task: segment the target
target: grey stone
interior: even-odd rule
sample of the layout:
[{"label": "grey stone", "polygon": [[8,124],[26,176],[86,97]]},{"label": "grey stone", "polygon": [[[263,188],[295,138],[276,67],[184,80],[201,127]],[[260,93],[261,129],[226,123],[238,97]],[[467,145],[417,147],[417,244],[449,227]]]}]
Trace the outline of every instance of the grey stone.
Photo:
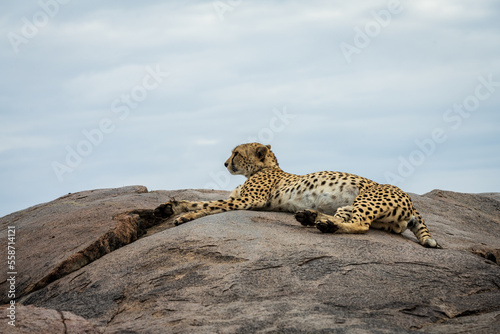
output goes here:
[{"label": "grey stone", "polygon": [[[147,226],[135,239],[48,283],[24,294],[19,303],[68,312],[88,320],[96,329],[109,333],[409,333],[417,331],[434,333],[455,332],[497,333],[500,308],[500,268],[497,255],[500,248],[500,203],[495,196],[456,193],[437,190],[422,196],[412,194],[415,205],[426,221],[432,234],[445,249],[428,249],[419,245],[410,231],[400,235],[374,230],[362,235],[324,235],[314,228],[304,228],[288,213],[237,211],[205,217],[174,228],[170,221],[160,222],[150,215],[151,210],[171,197],[178,199],[215,199],[227,197],[227,193],[206,191],[148,192],[121,188],[102,195],[81,205],[96,215],[69,228],[53,228],[51,233],[60,241],[48,255],[49,246],[34,244],[39,258],[46,263],[51,256],[62,254],[52,267],[30,266],[23,281],[28,286],[48,275],[60,262],[94,243],[118,225],[111,217],[130,222],[128,226]],[[20,231],[19,242],[32,231],[41,232],[33,226],[46,222],[49,216],[34,208],[1,219],[2,227],[15,223]],[[110,226],[97,233],[97,227],[79,233],[80,239],[67,235],[84,228],[80,225],[96,226],[104,221]],[[73,217],[71,211],[81,207],[66,207],[65,217]],[[108,201],[116,201],[97,213],[98,207]],[[64,213],[57,211],[51,219],[55,220]],[[45,205],[58,206],[57,201]],[[87,236],[86,242],[76,242]]]},{"label": "grey stone", "polygon": [[30,305],[26,306],[22,305],[16,305],[15,314],[16,318],[12,325],[7,324],[7,311],[3,306],[0,311],[2,322],[0,325],[0,332],[4,333],[21,334],[31,334],[35,333],[42,334],[98,334],[102,332],[94,327],[90,322],[81,317],[66,311],[59,311],[52,309],[40,308]]}]

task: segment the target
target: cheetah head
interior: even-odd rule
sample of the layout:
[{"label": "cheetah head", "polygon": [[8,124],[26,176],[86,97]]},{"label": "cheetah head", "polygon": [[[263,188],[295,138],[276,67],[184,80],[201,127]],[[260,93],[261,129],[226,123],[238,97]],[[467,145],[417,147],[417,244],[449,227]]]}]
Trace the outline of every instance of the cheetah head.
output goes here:
[{"label": "cheetah head", "polygon": [[228,160],[224,164],[232,175],[243,175],[247,178],[260,171],[267,168],[274,168],[279,166],[276,157],[270,149],[271,148],[270,144],[266,146],[258,143],[249,143],[247,144],[242,144],[233,149],[232,154]]}]

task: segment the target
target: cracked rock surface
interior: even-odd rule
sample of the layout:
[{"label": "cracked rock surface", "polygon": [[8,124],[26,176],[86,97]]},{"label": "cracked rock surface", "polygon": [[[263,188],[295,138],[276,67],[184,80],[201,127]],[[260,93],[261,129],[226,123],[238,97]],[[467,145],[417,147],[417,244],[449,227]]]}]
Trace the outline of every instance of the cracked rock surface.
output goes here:
[{"label": "cracked rock surface", "polygon": [[[1,218],[2,239],[7,225],[15,225],[17,230],[19,299],[20,306],[17,323],[30,327],[41,311],[54,312],[47,320],[64,325],[71,317],[89,323],[91,331],[106,333],[225,333],[280,332],[303,333],[457,333],[462,332],[497,333],[500,323],[500,203],[498,194],[462,194],[437,190],[421,196],[412,195],[415,205],[424,218],[432,234],[445,249],[440,250],[421,247],[409,230],[402,235],[373,230],[363,235],[324,235],[314,228],[304,228],[288,213],[237,211],[205,217],[174,228],[172,222],[156,220],[150,211],[171,197],[190,200],[213,200],[227,197],[228,192],[197,190],[149,192],[142,186],[77,193]],[[72,332],[63,326],[51,333]],[[0,283],[3,290],[6,283],[2,277]]]},{"label": "cracked rock surface", "polygon": [[[67,311],[59,311],[52,309],[41,308],[30,305],[26,306],[22,305],[16,305],[16,317],[23,320],[18,320],[16,326],[12,327],[3,323],[0,326],[2,333],[23,334],[31,334],[35,333],[46,334],[58,333],[77,334],[98,334],[102,332],[95,328],[92,323],[79,316]],[[7,319],[4,309],[2,307],[2,319]]]}]

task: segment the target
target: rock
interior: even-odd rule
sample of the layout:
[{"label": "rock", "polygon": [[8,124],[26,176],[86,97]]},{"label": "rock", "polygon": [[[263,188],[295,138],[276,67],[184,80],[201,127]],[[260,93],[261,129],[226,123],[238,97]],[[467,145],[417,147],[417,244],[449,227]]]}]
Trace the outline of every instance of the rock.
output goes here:
[{"label": "rock", "polygon": [[2,333],[23,334],[41,333],[60,334],[98,334],[102,332],[97,329],[87,320],[70,312],[64,311],[57,311],[52,309],[40,308],[29,305],[30,306],[16,305],[16,317],[15,326],[6,324],[7,314],[6,309],[2,307],[1,312],[2,323],[0,328],[3,328]]},{"label": "rock", "polygon": [[[412,195],[415,205],[426,221],[432,234],[445,249],[440,250],[421,247],[410,232],[399,235],[373,230],[363,235],[324,235],[314,228],[303,228],[289,213],[238,211],[204,217],[174,228],[170,222],[157,221],[149,213],[160,203],[172,198],[193,200],[225,198],[228,192],[197,191],[151,192],[138,187],[80,193],[1,218],[2,234],[6,226],[14,224],[18,232],[19,280],[26,287],[36,285],[36,289],[24,289],[20,300],[23,304],[72,313],[86,319],[96,328],[107,333],[229,333],[280,332],[411,333],[417,330],[433,333],[457,332],[496,333],[500,317],[500,268],[497,264],[500,245],[500,203],[494,194],[488,195],[461,194],[436,190],[423,196]],[[118,247],[99,246],[107,252],[81,266],[73,257],[96,243],[103,246],[117,228],[130,237],[119,237]],[[42,284],[35,285],[66,261],[79,264]],[[37,257],[38,264],[26,265],[28,255]],[[37,226],[49,222],[58,222],[49,228]],[[23,247],[33,248],[28,252],[21,253]],[[35,244],[33,233],[41,235]]]},{"label": "rock", "polygon": [[[190,191],[155,192],[149,193],[145,186],[131,186],[117,189],[106,189],[86,191],[67,195],[49,203],[43,204],[0,218],[1,234],[2,240],[6,240],[6,227],[10,225],[16,226],[17,267],[22,269],[22,273],[18,277],[16,286],[19,297],[34,291],[82,267],[108,253],[135,240],[146,232],[147,228],[162,223],[152,213],[151,209],[172,197],[180,195],[187,198],[204,198],[209,200],[227,197],[227,192]],[[0,275],[0,287],[3,292],[6,286],[6,272],[2,271]],[[7,294],[1,294],[0,303],[8,303]],[[6,255],[2,254],[2,258],[6,259]],[[4,247],[1,252],[7,252]]]},{"label": "rock", "polygon": [[415,205],[422,214],[425,220],[431,224],[431,233],[445,248],[463,249],[468,250],[475,254],[482,256],[500,264],[499,230],[500,224],[500,197],[493,194],[481,194],[477,195],[438,190],[434,190],[422,196],[415,195],[411,196]]}]

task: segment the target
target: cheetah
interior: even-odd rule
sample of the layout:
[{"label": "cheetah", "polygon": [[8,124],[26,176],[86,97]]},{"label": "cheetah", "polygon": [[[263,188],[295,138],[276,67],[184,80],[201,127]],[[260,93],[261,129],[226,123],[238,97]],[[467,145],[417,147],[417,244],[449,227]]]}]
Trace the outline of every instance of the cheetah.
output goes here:
[{"label": "cheetah", "polygon": [[284,172],[280,167],[270,145],[255,143],[238,145],[224,165],[232,175],[244,175],[248,179],[233,191],[227,200],[193,202],[174,199],[157,207],[154,211],[155,216],[166,219],[175,216],[174,225],[179,225],[201,217],[233,210],[255,210],[280,211],[294,213],[296,220],[304,226],[312,226],[324,233],[365,233],[371,227],[400,234],[408,228],[413,232],[421,245],[432,248],[441,248],[437,242],[431,237],[428,229],[419,213],[415,209],[409,196],[396,186],[379,184],[366,178],[348,173],[325,171],[302,175],[296,175]]}]

